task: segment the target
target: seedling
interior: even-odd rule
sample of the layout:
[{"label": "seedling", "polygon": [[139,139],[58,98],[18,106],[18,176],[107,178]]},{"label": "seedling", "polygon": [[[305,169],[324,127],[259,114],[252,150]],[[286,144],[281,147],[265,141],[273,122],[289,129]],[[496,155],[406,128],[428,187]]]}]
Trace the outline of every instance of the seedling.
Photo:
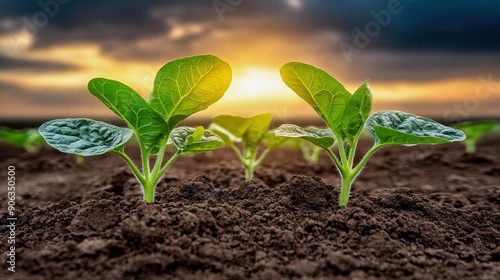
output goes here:
[{"label": "seedling", "polygon": [[27,152],[34,153],[38,152],[40,148],[41,148],[45,145],[45,141],[36,129],[32,129],[16,130],[4,127],[0,127],[0,141],[5,142],[11,146],[16,147],[24,148]]},{"label": "seedling", "polygon": [[[232,75],[230,65],[214,56],[205,55],[179,59],[166,64],[157,73],[152,90],[147,101],[131,88],[117,81],[101,78],[92,79],[88,85],[89,91],[126,122],[128,129],[89,119],[57,119],[45,123],[38,129],[48,144],[62,152],[85,156],[92,156],[112,152],[122,157],[130,167],[143,188],[144,200],[149,203],[154,202],[155,186],[171,164],[180,156],[205,152],[224,146],[222,139],[214,133],[203,128],[175,127],[183,120],[192,114],[205,109],[223,96],[231,81]],[[132,135],[136,135],[141,153],[142,171],[138,168],[124,150],[124,145]],[[165,164],[164,156],[167,144],[174,144],[177,150]]]},{"label": "seedling", "polygon": [[[379,111],[370,116],[372,104],[372,95],[367,81],[363,83],[352,95],[338,81],[322,70],[307,64],[292,62],[283,66],[280,71],[283,81],[300,97],[309,103],[312,107],[329,127],[325,129],[313,128],[304,128],[291,124],[282,125],[276,131],[277,136],[300,138],[304,139],[326,150],[331,157],[341,176],[341,190],[339,206],[347,206],[352,184],[370,157],[380,148],[395,145],[437,144],[465,140],[465,135],[462,131],[445,126],[430,119],[398,111]],[[374,145],[356,165],[354,161],[357,145],[364,126],[374,139]],[[338,156],[330,149],[336,141],[338,145]]]},{"label": "seedling", "polygon": [[316,164],[323,149],[320,147],[300,138],[288,138],[283,144],[287,147],[301,152],[303,156],[309,163]]},{"label": "seedling", "polygon": [[[214,117],[210,128],[222,138],[227,146],[231,147],[235,152],[245,169],[245,174],[246,180],[252,180],[254,173],[254,169],[261,164],[268,152],[282,143],[286,138],[279,137],[275,136],[274,132],[268,130],[271,123],[272,117],[272,113],[263,113],[246,118],[241,116],[221,115]],[[259,153],[259,148],[263,143],[266,147]],[[242,143],[243,149],[238,148],[236,143]]]},{"label": "seedling", "polygon": [[476,151],[477,143],[486,135],[496,131],[500,128],[500,124],[495,121],[482,121],[478,122],[464,122],[453,125],[454,128],[459,129],[463,131],[467,137],[464,141],[465,148],[467,153],[473,153]]}]

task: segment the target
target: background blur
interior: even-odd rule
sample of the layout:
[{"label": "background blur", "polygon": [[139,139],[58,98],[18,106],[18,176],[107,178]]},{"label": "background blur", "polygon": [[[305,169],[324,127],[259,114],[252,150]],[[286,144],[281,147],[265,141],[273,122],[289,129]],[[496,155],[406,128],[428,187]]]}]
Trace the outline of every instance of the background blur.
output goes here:
[{"label": "background blur", "polygon": [[461,121],[469,118],[498,117],[500,105],[500,1],[486,0],[398,0],[382,1],[358,0],[321,1],[317,0],[259,0],[153,1],[41,0],[33,1],[1,0],[0,8],[0,119],[46,119],[56,117],[81,117],[108,118],[114,115],[86,90],[87,81],[94,77],[106,77],[124,82],[146,97],[149,92],[156,72],[164,63],[181,57],[202,54],[215,54],[230,63],[233,69],[233,82],[225,96],[208,110],[195,115],[200,118],[222,113],[247,115],[267,111],[273,112],[276,118],[284,121],[298,116],[303,118],[316,117],[312,109],[283,84],[279,75],[279,68],[288,61],[300,61],[322,68],[341,82],[352,92],[366,79],[370,79],[374,98],[374,110],[393,109],[430,116],[449,122]]}]

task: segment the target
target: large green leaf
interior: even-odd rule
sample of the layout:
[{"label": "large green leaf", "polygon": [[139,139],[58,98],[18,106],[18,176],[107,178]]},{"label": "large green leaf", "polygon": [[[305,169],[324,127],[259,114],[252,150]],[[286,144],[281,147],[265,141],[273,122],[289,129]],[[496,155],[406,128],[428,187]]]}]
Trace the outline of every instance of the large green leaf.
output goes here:
[{"label": "large green leaf", "polygon": [[323,148],[328,149],[335,143],[335,138],[333,133],[329,128],[325,129],[321,129],[313,127],[307,128],[303,128],[299,126],[291,124],[284,124],[279,127],[274,131],[277,136],[293,138],[299,138],[303,139]]},{"label": "large green leaf", "polygon": [[207,130],[200,126],[196,128],[186,127],[181,126],[174,129],[170,136],[171,141],[175,144],[181,155],[190,154],[194,154],[201,153],[213,150],[224,146],[224,142],[218,135],[211,131]]},{"label": "large green leaf", "polygon": [[360,86],[352,96],[348,99],[345,110],[343,114],[342,121],[342,125],[343,137],[347,137],[347,138],[351,143],[355,137],[357,137],[362,130],[364,125],[370,114],[372,106],[372,96],[370,88],[367,81]]},{"label": "large green leaf", "polygon": [[122,128],[102,122],[89,119],[76,118],[78,119],[58,119],[49,121],[41,125],[39,131],[48,144],[62,152],[84,156],[91,156],[103,154],[109,151],[121,146],[127,142],[133,134],[133,131],[127,128]]},{"label": "large green leaf", "polygon": [[151,107],[139,94],[129,87],[118,81],[101,78],[95,78],[90,81],[88,85],[89,91],[120,117],[125,120],[129,127],[133,129],[140,142],[148,147],[156,145],[161,138],[166,136],[171,129],[163,119]]},{"label": "large green leaf", "polygon": [[246,147],[257,147],[261,142],[267,133],[272,119],[272,113],[263,113],[256,115],[246,118],[246,117],[227,115],[220,115],[213,118],[213,129],[217,134],[221,135],[225,142],[233,142],[231,143],[242,141]]},{"label": "large green leaf", "polygon": [[172,129],[181,121],[192,114],[205,109],[221,98],[229,86],[232,78],[232,73],[229,64],[214,56],[208,55],[197,56],[184,58],[167,63],[159,70],[154,81],[154,87],[149,96],[149,103],[153,109],[159,113]]},{"label": "large green leaf", "polygon": [[317,113],[328,125],[336,133],[341,134],[342,130],[341,121],[347,101],[351,95],[338,81],[322,70],[310,65],[296,62],[292,62],[284,65],[280,71],[283,81],[300,97],[310,104]]},{"label": "large green leaf", "polygon": [[405,145],[428,144],[449,143],[447,142],[461,141],[465,139],[465,135],[462,131],[451,128],[438,123],[433,120],[415,115],[397,111],[379,111],[371,116],[367,121],[365,126],[374,139],[376,144],[385,145]]}]

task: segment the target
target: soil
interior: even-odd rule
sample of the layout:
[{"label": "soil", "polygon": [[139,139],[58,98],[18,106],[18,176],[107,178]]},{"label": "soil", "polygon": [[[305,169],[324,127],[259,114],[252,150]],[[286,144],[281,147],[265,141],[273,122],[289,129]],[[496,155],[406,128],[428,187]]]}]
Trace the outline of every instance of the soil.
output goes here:
[{"label": "soil", "polygon": [[[2,237],[2,267],[0,279],[234,279],[500,279],[500,138],[490,138],[481,142],[475,154],[465,154],[462,144],[385,148],[375,154],[354,185],[348,208],[337,207],[340,180],[331,160],[324,154],[316,165],[304,161],[300,152],[283,149],[272,151],[262,165],[256,169],[256,179],[244,182],[244,172],[231,150],[223,149],[206,154],[182,158],[175,162],[157,188],[156,202],[150,205],[143,202],[140,187],[123,161],[114,154],[87,158],[83,164],[77,164],[74,157],[47,148],[36,154],[1,145],[1,219],[7,222],[7,166],[12,165],[16,167],[16,209],[18,218],[16,230],[16,273],[7,272],[6,258],[8,229],[4,225],[0,230]],[[360,150],[365,152],[371,143],[365,142]]]}]

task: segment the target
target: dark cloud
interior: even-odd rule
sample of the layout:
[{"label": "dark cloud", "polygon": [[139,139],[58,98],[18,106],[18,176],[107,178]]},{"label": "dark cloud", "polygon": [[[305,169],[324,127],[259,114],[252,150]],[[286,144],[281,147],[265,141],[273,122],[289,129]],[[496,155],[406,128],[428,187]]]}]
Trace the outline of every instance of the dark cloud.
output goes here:
[{"label": "dark cloud", "polygon": [[[256,32],[283,30],[292,35],[302,36],[326,30],[337,31],[346,42],[354,44],[355,27],[365,28],[366,24],[374,20],[372,13],[387,9],[388,3],[394,1],[400,2],[401,13],[391,15],[390,21],[370,43],[366,50],[414,50],[419,51],[500,52],[500,22],[498,18],[500,2],[488,0],[444,0],[440,1],[424,0],[417,1],[405,0],[372,1],[360,0],[350,0],[328,1],[314,0],[302,1],[302,10],[292,9],[285,0],[279,1],[256,1],[242,0],[238,6],[224,13],[224,22],[220,20],[212,1],[160,1],[135,1],[127,0],[99,1],[95,0],[81,1],[73,0],[64,5],[59,5],[58,13],[49,18],[47,25],[38,29],[36,46],[44,46],[63,43],[88,41],[97,43],[114,42],[129,43],[137,40],[166,34],[172,27],[166,22],[171,19],[183,22],[211,23],[213,28],[224,29],[242,26],[230,26],[234,23],[253,24],[259,22],[267,27]],[[24,17],[33,22],[33,15],[44,10],[36,1],[3,0],[0,4],[0,18],[18,20]],[[56,3],[55,0],[40,0],[44,3]]]},{"label": "dark cloud", "polygon": [[388,11],[387,4],[394,1],[399,2],[398,9],[399,13],[393,14],[385,27],[381,27],[379,34],[373,37],[366,50],[421,51],[474,52],[500,52],[500,37],[495,34],[500,34],[500,23],[498,19],[499,1],[483,0],[460,0],[443,0],[439,1],[427,0],[413,1],[409,0],[369,1],[360,0],[322,1],[316,1],[307,2],[308,9],[306,9],[307,17],[314,20],[309,23],[316,29],[326,28],[338,31],[346,42],[354,45],[355,27],[364,30],[368,23],[376,20],[372,13],[380,14],[382,10]]},{"label": "dark cloud", "polygon": [[99,105],[99,101],[88,93],[88,91],[84,86],[80,89],[71,91],[59,89],[33,89],[6,82],[0,82],[0,95],[3,105],[8,104],[12,101],[23,105],[24,106],[14,108],[6,106],[2,108],[2,114],[4,114],[11,111],[21,115],[23,113],[28,115],[32,106],[48,108],[54,108],[54,115],[62,107],[66,109],[71,108],[80,108],[83,106],[88,106],[88,108],[94,108]]},{"label": "dark cloud", "polygon": [[47,61],[31,60],[19,59],[15,59],[7,57],[0,55],[0,70],[19,71],[29,72],[42,70],[45,71],[62,71],[73,70],[78,69],[78,67],[71,65],[66,64]]},{"label": "dark cloud", "polygon": [[500,73],[500,54],[481,54],[461,55],[454,53],[413,53],[393,52],[389,53],[385,52],[374,52],[359,57],[353,61],[348,69],[349,77],[359,79],[371,79],[375,81],[415,81],[413,82],[439,80],[451,78],[459,78],[474,77],[496,73]]},{"label": "dark cloud", "polygon": [[[120,60],[158,61],[193,54],[218,51],[234,53],[238,57],[251,57],[252,49],[273,39],[289,49],[304,46],[314,52],[314,44],[324,44],[323,53],[305,53],[304,56],[337,56],[330,64],[339,65],[349,73],[350,79],[363,80],[367,77],[383,80],[406,80],[421,81],[490,73],[499,71],[500,35],[500,21],[498,17],[500,1],[482,0],[419,0],[398,0],[400,13],[391,15],[391,19],[365,47],[359,49],[361,53],[353,55],[351,64],[347,63],[340,48],[341,41],[354,46],[355,26],[364,29],[367,24],[375,20],[373,14],[387,9],[388,4],[397,0],[376,1],[358,0],[302,0],[302,9],[293,9],[287,1],[241,0],[241,4],[226,11],[221,21],[212,1],[179,0],[167,1],[162,0],[142,1],[121,0],[99,1],[95,0],[79,1],[73,0],[58,7],[58,13],[49,17],[47,25],[36,29],[34,48],[38,48],[79,43],[90,43],[99,45],[103,53]],[[35,1],[4,0],[0,2],[0,18],[15,23],[0,25],[0,32],[6,33],[22,27],[24,17],[33,23],[33,16],[45,10]],[[200,32],[173,38],[167,35],[179,24],[197,24],[204,28]],[[316,35],[326,32],[336,33],[337,39],[329,41],[311,41]],[[264,59],[274,56],[259,49],[259,58]],[[223,39],[213,38],[217,32],[224,32],[227,36]],[[54,3],[58,0],[40,0],[44,3]]]}]

